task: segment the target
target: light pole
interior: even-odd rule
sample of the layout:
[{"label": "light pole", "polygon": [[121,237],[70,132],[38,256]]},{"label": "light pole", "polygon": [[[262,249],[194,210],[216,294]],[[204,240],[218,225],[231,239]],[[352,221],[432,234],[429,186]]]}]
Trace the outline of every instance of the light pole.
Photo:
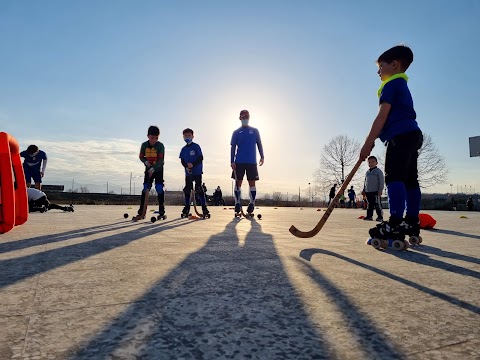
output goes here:
[{"label": "light pole", "polygon": [[[130,174],[130,190],[129,194],[132,195],[132,179],[134,180],[142,177],[140,176],[136,176],[138,175],[134,176],[132,175],[132,171]],[[134,184],[134,196],[135,194],[135,182]]]},{"label": "light pole", "polygon": [[311,198],[312,193],[311,192],[311,184],[309,181],[308,186],[309,184],[309,197]]}]

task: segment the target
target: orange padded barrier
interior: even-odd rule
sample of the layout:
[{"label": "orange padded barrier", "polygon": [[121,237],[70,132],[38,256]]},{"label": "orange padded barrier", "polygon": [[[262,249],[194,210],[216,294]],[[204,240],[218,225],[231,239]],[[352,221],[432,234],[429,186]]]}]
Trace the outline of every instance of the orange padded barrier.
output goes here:
[{"label": "orange padded barrier", "polygon": [[20,156],[19,145],[15,138],[4,132],[0,132],[0,233],[5,233],[11,230],[14,226],[24,224],[28,218],[28,201],[25,178]]}]

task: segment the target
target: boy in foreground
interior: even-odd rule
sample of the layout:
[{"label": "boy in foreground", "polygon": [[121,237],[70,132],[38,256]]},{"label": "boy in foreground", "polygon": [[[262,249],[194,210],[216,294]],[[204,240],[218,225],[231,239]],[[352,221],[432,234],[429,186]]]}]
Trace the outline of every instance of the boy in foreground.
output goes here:
[{"label": "boy in foreground", "polygon": [[[384,52],[377,60],[378,70],[382,83],[378,91],[379,101],[379,112],[373,123],[370,131],[360,152],[359,159],[364,160],[370,154],[377,136],[387,147],[385,165],[385,179],[389,201],[390,219],[369,230],[370,236],[382,239],[404,239],[405,235],[419,235],[420,230],[418,217],[420,208],[421,193],[418,181],[418,171],[417,167],[418,153],[423,141],[423,135],[417,123],[412,97],[407,84],[408,79],[405,72],[413,61],[413,52],[407,46],[399,45]],[[405,219],[404,213],[406,209]]]}]

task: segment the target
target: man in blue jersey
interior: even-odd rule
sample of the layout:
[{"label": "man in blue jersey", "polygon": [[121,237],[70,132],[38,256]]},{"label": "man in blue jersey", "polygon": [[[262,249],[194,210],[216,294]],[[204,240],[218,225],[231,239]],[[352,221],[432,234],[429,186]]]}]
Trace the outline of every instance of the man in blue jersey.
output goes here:
[{"label": "man in blue jersey", "polygon": [[185,195],[184,209],[182,211],[182,217],[187,217],[190,210],[190,195],[193,188],[193,182],[195,182],[195,196],[196,202],[199,201],[202,207],[203,215],[208,215],[209,211],[206,205],[206,200],[204,191],[202,185],[203,163],[203,156],[201,148],[198,144],[193,142],[194,132],[191,128],[186,128],[183,132],[183,137],[186,144],[181,150],[179,157],[183,166],[185,169],[185,186],[183,190]]},{"label": "man in blue jersey", "polygon": [[256,194],[256,188],[255,184],[259,177],[257,167],[256,153],[257,147],[260,155],[260,160],[258,165],[262,166],[264,162],[264,156],[262,143],[258,129],[249,126],[249,120],[250,116],[248,110],[241,110],[240,115],[241,127],[233,132],[231,142],[231,156],[232,178],[236,179],[235,194],[235,213],[240,212],[242,206],[241,189],[243,178],[246,172],[249,188],[249,195],[250,201],[247,210],[248,213],[253,213],[255,204]]},{"label": "man in blue jersey", "polygon": [[36,189],[40,190],[41,188],[42,179],[45,173],[47,162],[47,156],[45,152],[41,150],[35,145],[31,145],[26,149],[28,150],[20,152],[20,156],[24,158],[23,166],[27,188],[31,187],[31,183],[32,177],[35,184]]},{"label": "man in blue jersey", "polygon": [[[399,45],[384,52],[377,60],[378,70],[382,83],[378,91],[379,103],[379,111],[373,123],[370,131],[360,152],[359,158],[363,160],[370,154],[377,136],[387,146],[385,162],[385,180],[389,199],[390,219],[369,230],[370,236],[382,239],[403,239],[405,235],[420,235],[419,216],[421,193],[418,180],[418,171],[417,166],[419,151],[423,141],[423,135],[417,123],[412,97],[407,84],[408,77],[404,73],[413,61],[413,52],[407,46]],[[406,209],[405,219],[403,213]]]}]

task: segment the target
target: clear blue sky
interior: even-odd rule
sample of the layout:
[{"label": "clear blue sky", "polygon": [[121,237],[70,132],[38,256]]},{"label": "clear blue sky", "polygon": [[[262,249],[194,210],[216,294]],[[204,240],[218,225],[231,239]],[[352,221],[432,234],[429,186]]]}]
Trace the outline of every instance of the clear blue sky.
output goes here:
[{"label": "clear blue sky", "polygon": [[[421,129],[432,136],[450,171],[448,182],[428,191],[449,192],[451,184],[480,192],[480,158],[469,158],[468,137],[480,135],[479,70],[475,67],[480,56],[480,0],[379,2],[375,1],[260,1],[108,1],[25,1],[1,0],[0,5],[0,130],[10,133],[18,139],[23,149],[33,142],[48,153],[49,161],[44,182],[70,185],[72,180],[101,191],[109,181],[110,189],[128,191],[130,173],[141,176],[143,168],[137,157],[140,143],[145,140],[147,127],[154,123],[161,128],[161,140],[166,146],[166,187],[178,191],[183,185],[183,171],[178,159],[184,127],[192,127],[205,155],[204,178],[211,191],[217,184],[230,191],[229,144],[232,131],[239,126],[238,114],[241,109],[251,110],[251,125],[260,129],[265,151],[265,165],[260,168],[259,193],[278,191],[291,194],[307,188],[314,170],[320,166],[320,150],[335,135],[346,134],[363,142],[378,109],[376,93],[379,85],[375,60],[384,50],[403,42],[413,49],[416,58],[407,73]],[[376,151],[381,152],[382,145],[377,141]]]}]

